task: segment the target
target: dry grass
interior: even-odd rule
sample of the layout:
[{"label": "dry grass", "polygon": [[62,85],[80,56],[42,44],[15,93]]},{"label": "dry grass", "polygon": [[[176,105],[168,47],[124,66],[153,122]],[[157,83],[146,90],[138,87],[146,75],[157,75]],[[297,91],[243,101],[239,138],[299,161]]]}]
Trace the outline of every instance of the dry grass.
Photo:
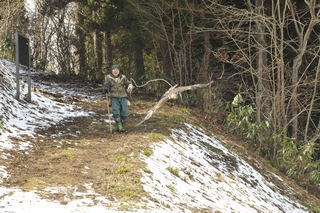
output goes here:
[{"label": "dry grass", "polygon": [[[131,114],[126,124],[129,133],[123,134],[109,134],[109,125],[102,121],[107,118],[107,109],[104,101],[100,100],[96,103],[79,103],[85,108],[98,114],[85,118],[76,118],[71,121],[65,122],[47,129],[44,133],[48,136],[45,141],[33,139],[34,150],[28,155],[21,153],[12,152],[9,160],[1,163],[7,167],[11,178],[5,183],[10,187],[15,186],[27,191],[32,190],[38,190],[39,195],[47,199],[59,200],[63,204],[67,198],[73,198],[72,192],[50,193],[43,191],[48,187],[76,187],[79,192],[86,192],[85,184],[92,183],[93,190],[111,200],[115,200],[131,204],[119,206],[120,210],[129,210],[135,208],[140,208],[137,203],[141,202],[143,197],[149,197],[142,187],[141,182],[141,171],[149,172],[140,158],[140,153],[147,157],[153,154],[151,147],[152,144],[162,140],[170,134],[170,128],[179,128],[182,122],[186,121],[193,124],[199,125],[199,114],[193,115],[188,109],[167,105],[162,108],[149,120],[139,127],[134,127],[152,106],[154,102],[135,101],[130,108]],[[241,138],[231,137],[218,127],[211,129],[217,137],[228,142],[227,147],[240,153],[250,161],[248,155],[258,160],[264,167],[280,176],[300,194],[299,200],[313,200],[318,205],[318,200],[311,196],[303,189],[296,187],[293,183],[278,172],[274,171],[266,162],[258,156],[248,152],[244,146],[238,145]],[[68,136],[64,135],[54,138],[49,137],[60,132],[70,133],[81,132],[75,136]],[[217,174],[215,181],[220,182],[224,181],[221,174]],[[180,174],[173,168],[168,170],[174,175]],[[220,154],[221,150],[206,147],[212,151]],[[167,188],[174,192],[174,186],[168,184]],[[204,208],[193,212],[208,212]]]},{"label": "dry grass", "polygon": [[[115,133],[111,135],[108,131],[108,125],[102,121],[107,118],[105,102],[101,100],[93,104],[84,103],[83,108],[97,112],[95,116],[79,118],[51,127],[44,132],[48,137],[44,142],[34,140],[35,149],[31,154],[27,155],[15,154],[15,157],[7,164],[11,177],[6,184],[13,186],[19,187],[26,191],[33,190],[38,190],[40,195],[48,199],[60,200],[63,204],[66,196],[72,199],[72,193],[67,194],[59,193],[51,194],[43,190],[49,187],[75,187],[79,190],[86,190],[83,186],[88,183],[92,183],[92,186],[96,192],[111,200],[117,200],[121,202],[136,203],[140,202],[142,197],[148,197],[148,195],[143,189],[140,181],[141,177],[141,171],[145,169],[145,165],[140,159],[140,154],[151,157],[152,153],[151,145],[155,142],[163,140],[170,132],[169,128],[179,127],[181,121],[187,120],[188,112],[175,107],[164,106],[155,116],[139,128],[134,126],[143,118],[145,112],[152,106],[152,102],[136,101],[130,110],[132,113],[127,121],[126,126],[129,132],[125,134],[121,134]],[[61,132],[67,133],[67,131],[73,132],[81,132],[76,136],[65,136],[50,138],[49,136],[56,133]],[[122,205],[122,208],[126,210],[131,208]]]}]

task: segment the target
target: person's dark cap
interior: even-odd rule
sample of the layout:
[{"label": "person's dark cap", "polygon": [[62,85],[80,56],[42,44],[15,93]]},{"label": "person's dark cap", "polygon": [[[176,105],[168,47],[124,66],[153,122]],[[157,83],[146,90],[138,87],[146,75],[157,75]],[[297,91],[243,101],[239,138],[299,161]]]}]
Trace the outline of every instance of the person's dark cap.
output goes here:
[{"label": "person's dark cap", "polygon": [[112,65],[111,69],[119,69],[119,66],[117,65]]}]

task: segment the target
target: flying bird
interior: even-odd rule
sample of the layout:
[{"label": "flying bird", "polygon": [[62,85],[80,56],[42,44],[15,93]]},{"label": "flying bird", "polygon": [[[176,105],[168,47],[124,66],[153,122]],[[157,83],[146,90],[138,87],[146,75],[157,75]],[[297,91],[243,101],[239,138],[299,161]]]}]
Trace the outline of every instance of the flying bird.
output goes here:
[{"label": "flying bird", "polygon": [[151,118],[154,113],[167,101],[173,99],[177,99],[179,95],[180,94],[185,91],[200,89],[206,88],[210,86],[213,82],[212,80],[211,82],[210,82],[206,84],[198,84],[186,86],[176,87],[179,85],[175,85],[171,87],[168,91],[166,91],[159,101],[158,100],[157,104],[152,107],[148,112],[144,119],[135,126],[137,126],[141,125],[143,123],[147,120]]}]

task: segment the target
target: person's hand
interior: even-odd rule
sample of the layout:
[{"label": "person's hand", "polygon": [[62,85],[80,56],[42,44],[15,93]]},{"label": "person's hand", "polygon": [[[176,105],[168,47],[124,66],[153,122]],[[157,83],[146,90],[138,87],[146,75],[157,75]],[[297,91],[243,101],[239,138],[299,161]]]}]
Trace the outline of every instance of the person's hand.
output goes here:
[{"label": "person's hand", "polygon": [[134,88],[135,87],[131,84],[130,83],[127,89],[127,91],[128,93],[132,93],[132,91]]}]

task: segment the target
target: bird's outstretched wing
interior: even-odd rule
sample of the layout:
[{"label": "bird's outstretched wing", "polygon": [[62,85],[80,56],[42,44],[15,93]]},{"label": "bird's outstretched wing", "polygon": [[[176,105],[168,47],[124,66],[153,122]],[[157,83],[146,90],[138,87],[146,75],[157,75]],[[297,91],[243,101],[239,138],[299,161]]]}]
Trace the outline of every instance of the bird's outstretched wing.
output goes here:
[{"label": "bird's outstretched wing", "polygon": [[147,120],[151,118],[154,113],[167,101],[171,99],[175,99],[179,96],[178,95],[185,91],[192,90],[200,89],[209,87],[209,86],[214,82],[212,81],[206,84],[195,84],[195,85],[176,87],[179,85],[175,85],[171,87],[168,91],[166,91],[159,101],[150,109],[144,119],[135,126],[137,126],[141,125],[143,123]]}]

